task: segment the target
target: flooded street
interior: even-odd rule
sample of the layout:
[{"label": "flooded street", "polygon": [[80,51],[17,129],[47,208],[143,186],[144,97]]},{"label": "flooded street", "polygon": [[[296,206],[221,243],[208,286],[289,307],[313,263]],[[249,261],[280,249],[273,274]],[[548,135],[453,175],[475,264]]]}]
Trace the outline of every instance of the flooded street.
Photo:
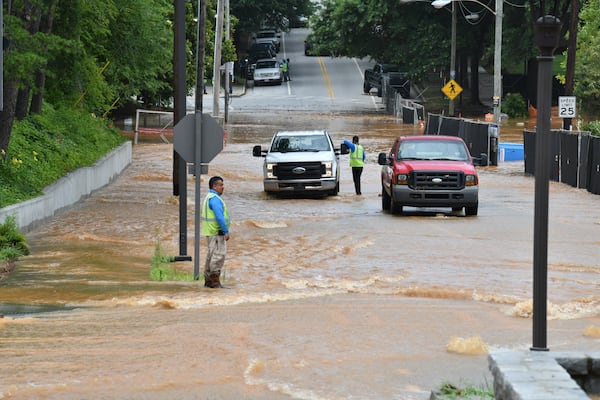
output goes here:
[{"label": "flooded street", "polygon": [[[401,216],[381,212],[379,152],[388,151],[394,137],[418,130],[389,116],[367,115],[281,114],[233,114],[227,126],[227,147],[209,165],[209,175],[202,176],[202,196],[206,194],[209,176],[222,175],[225,183],[224,197],[233,219],[223,282],[229,289],[205,289],[200,282],[152,282],[149,277],[151,257],[157,244],[169,255],[178,255],[179,215],[178,199],[172,196],[172,146],[148,136],[133,148],[133,163],[115,182],[27,234],[32,254],[19,260],[16,270],[0,284],[0,303],[53,306],[51,313],[25,308],[0,320],[0,399],[297,399],[318,400],[359,399],[429,399],[431,391],[447,381],[458,385],[493,386],[487,364],[488,349],[527,350],[531,345],[534,178],[524,175],[522,161],[480,168],[479,216],[471,217],[445,209],[411,209]],[[551,181],[549,218],[548,345],[551,351],[600,351],[600,209],[596,195]],[[252,157],[252,145],[269,143],[272,134],[281,129],[328,129],[336,144],[358,134],[367,154],[362,196],[355,196],[348,156],[342,156],[342,179],[339,197],[282,199],[266,196],[262,190],[262,159]],[[194,177],[188,177],[188,254],[194,254]],[[503,131],[502,142],[522,142],[521,126]],[[192,273],[193,262],[179,262],[174,267]],[[206,251],[202,240],[202,262]]]}]

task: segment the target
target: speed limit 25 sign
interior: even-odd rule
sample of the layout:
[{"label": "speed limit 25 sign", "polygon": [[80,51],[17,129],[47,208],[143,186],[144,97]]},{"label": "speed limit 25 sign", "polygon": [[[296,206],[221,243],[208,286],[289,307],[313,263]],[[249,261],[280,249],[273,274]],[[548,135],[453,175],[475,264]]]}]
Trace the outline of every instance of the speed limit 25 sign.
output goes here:
[{"label": "speed limit 25 sign", "polygon": [[576,118],[576,96],[559,96],[558,101],[559,99],[558,110],[558,118]]}]

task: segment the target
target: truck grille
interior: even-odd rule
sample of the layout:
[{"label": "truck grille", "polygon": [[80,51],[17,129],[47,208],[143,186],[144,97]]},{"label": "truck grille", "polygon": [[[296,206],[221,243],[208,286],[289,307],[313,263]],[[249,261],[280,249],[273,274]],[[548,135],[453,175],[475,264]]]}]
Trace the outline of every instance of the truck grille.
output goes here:
[{"label": "truck grille", "polygon": [[462,189],[464,186],[464,173],[455,171],[412,171],[409,176],[409,185],[412,189],[419,190],[446,190],[450,189],[453,190]]},{"label": "truck grille", "polygon": [[276,177],[281,180],[320,179],[325,170],[325,166],[320,162],[302,162],[298,163],[280,163],[275,166],[273,172]]}]

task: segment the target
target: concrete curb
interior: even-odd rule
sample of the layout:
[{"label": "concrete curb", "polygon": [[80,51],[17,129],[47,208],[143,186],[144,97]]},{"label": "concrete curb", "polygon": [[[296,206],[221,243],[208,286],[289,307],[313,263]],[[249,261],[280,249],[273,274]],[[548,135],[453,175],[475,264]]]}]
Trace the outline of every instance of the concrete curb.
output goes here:
[{"label": "concrete curb", "polygon": [[17,225],[21,230],[25,231],[34,227],[53,215],[60,210],[73,205],[96,190],[106,185],[116,178],[132,161],[132,143],[128,141],[114,150],[91,166],[78,169],[45,188],[42,196],[0,209],[0,223],[4,222],[8,216],[15,216]]}]

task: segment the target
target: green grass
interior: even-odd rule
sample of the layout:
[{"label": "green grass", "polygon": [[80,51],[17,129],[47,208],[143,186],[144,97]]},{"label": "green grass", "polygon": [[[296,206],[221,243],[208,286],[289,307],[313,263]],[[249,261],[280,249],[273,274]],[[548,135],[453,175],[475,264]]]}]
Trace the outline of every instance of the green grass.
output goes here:
[{"label": "green grass", "polygon": [[194,281],[194,275],[183,271],[178,271],[175,266],[175,258],[172,256],[166,256],[160,244],[160,240],[157,240],[155,247],[153,256],[151,260],[151,265],[150,276],[152,280],[157,281]]},{"label": "green grass", "polygon": [[493,390],[485,388],[480,388],[469,386],[471,385],[461,388],[445,381],[436,392],[436,400],[494,400],[494,395]]},{"label": "green grass", "polygon": [[117,129],[111,127],[111,122],[76,109],[56,109],[45,103],[43,113],[29,116],[21,121],[15,121],[7,151],[0,150],[0,208],[40,196],[44,188],[74,170],[94,163],[126,140]]}]

